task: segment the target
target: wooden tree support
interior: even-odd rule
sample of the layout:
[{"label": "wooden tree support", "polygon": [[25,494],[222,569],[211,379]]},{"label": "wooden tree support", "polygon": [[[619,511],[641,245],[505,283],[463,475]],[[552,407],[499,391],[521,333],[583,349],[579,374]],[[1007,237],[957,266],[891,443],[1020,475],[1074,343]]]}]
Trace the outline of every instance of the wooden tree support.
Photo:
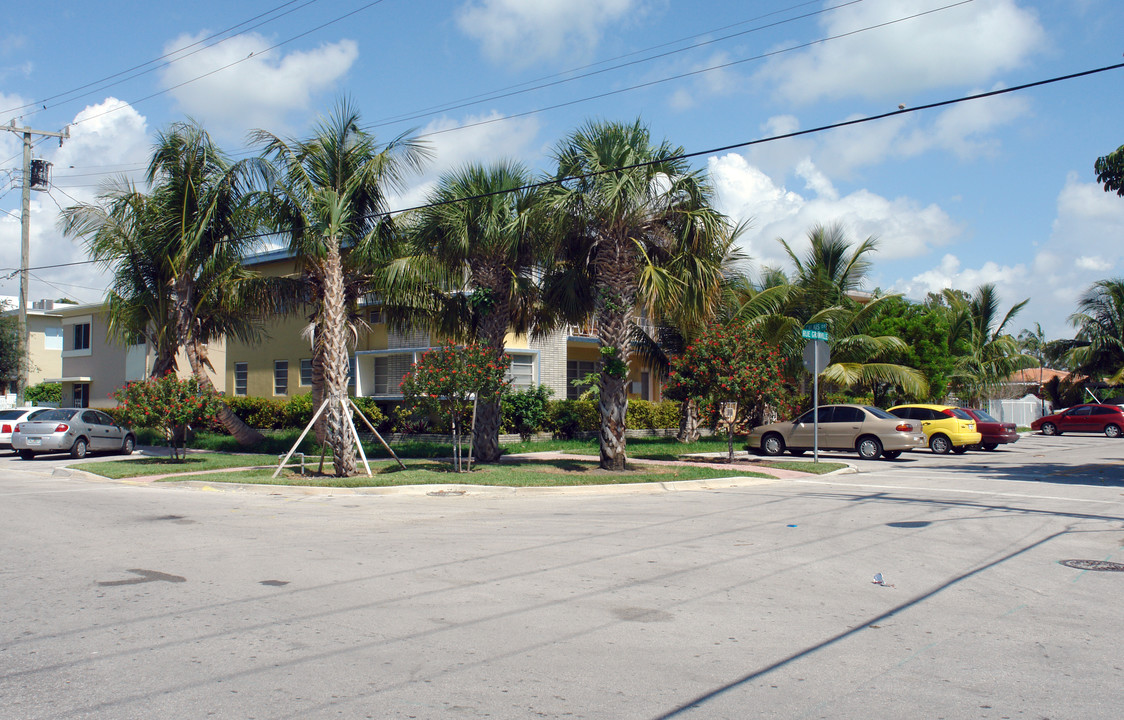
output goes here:
[{"label": "wooden tree support", "polygon": [[[373,476],[356,428],[352,418],[352,409],[359,414],[361,419],[397,462],[402,469],[406,467],[373,426],[365,415],[354,403],[349,397],[337,397],[335,398],[325,398],[290,450],[281,461],[278,468],[271,477],[276,478],[327,407],[333,401],[340,403],[349,427],[351,431],[351,435],[369,477]],[[321,472],[323,468],[323,454],[321,460]]]}]

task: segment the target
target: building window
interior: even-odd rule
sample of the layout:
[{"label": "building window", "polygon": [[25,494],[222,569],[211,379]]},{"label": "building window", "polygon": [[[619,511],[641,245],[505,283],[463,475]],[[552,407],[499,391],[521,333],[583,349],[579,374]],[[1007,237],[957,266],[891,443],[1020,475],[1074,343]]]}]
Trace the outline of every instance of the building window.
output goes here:
[{"label": "building window", "polygon": [[512,387],[519,389],[526,389],[534,386],[534,356],[527,354],[509,354],[511,363],[508,374],[508,379],[512,381]]},{"label": "building window", "polygon": [[274,363],[274,395],[286,395],[288,392],[288,360],[276,360]]},{"label": "building window", "polygon": [[80,408],[85,408],[89,406],[90,391],[88,383],[75,383],[73,391],[73,407]]},{"label": "building window", "polygon": [[580,398],[581,394],[590,389],[592,383],[586,382],[579,385],[574,385],[575,381],[583,381],[589,376],[597,371],[598,367],[596,362],[588,361],[567,361],[567,399],[575,400]]},{"label": "building window", "polygon": [[300,375],[299,382],[301,386],[312,386],[313,368],[311,359],[301,359],[300,364]]},{"label": "building window", "polygon": [[86,350],[90,349],[90,323],[82,323],[73,325],[73,350]]},{"label": "building window", "polygon": [[63,350],[63,331],[61,327],[49,327],[44,329],[44,350]]},{"label": "building window", "polygon": [[370,309],[369,314],[369,323],[372,325],[385,323],[382,308],[380,307]]},{"label": "building window", "polygon": [[234,395],[239,396],[247,396],[248,374],[248,364],[245,362],[239,362],[234,364]]},{"label": "building window", "polygon": [[385,395],[390,393],[389,382],[389,357],[374,357],[374,386],[373,393],[376,395]]},{"label": "building window", "polygon": [[348,382],[348,386],[353,395],[356,383],[356,356],[349,357]]}]

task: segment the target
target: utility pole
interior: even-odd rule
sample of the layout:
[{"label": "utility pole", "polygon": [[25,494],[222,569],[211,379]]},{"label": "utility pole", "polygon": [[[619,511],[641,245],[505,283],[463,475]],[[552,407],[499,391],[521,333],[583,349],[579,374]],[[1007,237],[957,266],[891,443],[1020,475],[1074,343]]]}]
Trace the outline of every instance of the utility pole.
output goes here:
[{"label": "utility pole", "polygon": [[31,161],[32,135],[37,135],[60,138],[60,147],[63,139],[70,138],[68,126],[61,132],[55,132],[35,130],[28,127],[17,127],[14,117],[8,126],[0,125],[3,129],[23,136],[23,145],[21,236],[21,259],[18,327],[20,351],[19,375],[17,393],[17,405],[23,405],[28,376],[29,356],[29,337],[27,320],[30,222]]}]

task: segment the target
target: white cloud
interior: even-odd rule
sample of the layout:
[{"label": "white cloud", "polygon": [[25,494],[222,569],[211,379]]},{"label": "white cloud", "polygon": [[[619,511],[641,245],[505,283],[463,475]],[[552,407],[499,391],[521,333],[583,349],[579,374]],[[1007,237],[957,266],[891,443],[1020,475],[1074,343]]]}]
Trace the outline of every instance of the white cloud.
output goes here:
[{"label": "white cloud", "polygon": [[959,235],[960,229],[942,209],[935,205],[924,206],[909,198],[887,198],[863,189],[842,196],[826,175],[807,159],[798,164],[797,175],[805,181],[805,189],[812,194],[807,197],[777,184],[771,178],[740,155],[732,153],[721,157],[711,157],[708,162],[711,178],[718,192],[720,210],[739,220],[750,220],[751,228],[743,238],[743,246],[758,263],[783,266],[787,258],[776,238],[784,238],[799,253],[805,245],[807,232],[815,224],[841,223],[856,242],[873,235],[880,240],[875,260],[892,260],[920,256],[934,248],[946,245]]},{"label": "white cloud", "polygon": [[[936,12],[824,43],[797,54],[783,54],[767,64],[757,77],[775,86],[776,94],[785,102],[808,103],[824,98],[837,99],[856,96],[902,102],[926,89],[984,83],[999,73],[1019,66],[1044,44],[1045,33],[1033,11],[1018,7],[1014,0],[984,0]],[[890,3],[857,3],[821,16],[821,33],[826,38],[871,27],[932,9],[933,4],[924,0],[900,0]]]},{"label": "white cloud", "polygon": [[[60,149],[56,143],[46,143],[40,146],[43,157],[53,164],[51,192],[33,192],[30,213],[30,267],[35,268],[83,261],[87,259],[82,240],[66,238],[58,229],[59,207],[95,200],[99,187],[76,187],[66,177],[105,168],[146,165],[151,146],[145,119],[130,106],[113,97],[97,105],[89,106],[76,115],[70,130],[71,136]],[[29,299],[69,297],[84,302],[98,302],[104,296],[105,274],[90,264],[69,267],[49,267],[31,270]],[[0,213],[0,266],[15,268],[20,264],[20,225],[17,201],[14,209],[15,217]],[[18,277],[0,282],[0,294],[18,295],[19,283]],[[84,176],[73,180],[81,184],[98,179]]]},{"label": "white cloud", "polygon": [[[284,53],[279,49],[266,51],[273,43],[260,35],[247,33],[229,39],[176,62],[161,71],[161,79],[185,114],[201,122],[213,133],[221,137],[239,139],[249,130],[260,128],[286,135],[292,131],[287,121],[289,113],[308,110],[320,94],[333,90],[358,58],[358,46],[354,41],[345,39],[334,43],[326,43],[313,50]],[[198,35],[181,35],[165,45],[166,54],[188,46],[207,36],[206,30]]]},{"label": "white cloud", "polygon": [[480,0],[464,4],[457,15],[457,22],[462,31],[482,44],[484,53],[492,62],[526,66],[541,61],[565,57],[571,60],[588,56],[597,46],[606,27],[635,17],[642,9],[640,0],[511,0]]}]

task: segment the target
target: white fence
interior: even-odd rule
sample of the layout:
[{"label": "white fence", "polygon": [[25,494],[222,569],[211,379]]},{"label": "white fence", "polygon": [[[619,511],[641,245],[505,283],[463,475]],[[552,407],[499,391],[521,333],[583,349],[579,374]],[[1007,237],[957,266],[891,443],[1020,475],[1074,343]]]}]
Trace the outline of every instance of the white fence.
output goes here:
[{"label": "white fence", "polygon": [[1029,395],[1021,399],[997,399],[988,401],[987,412],[1000,421],[1013,423],[1020,427],[1029,427],[1032,422],[1042,416],[1051,412],[1050,404],[1032,395]]}]

